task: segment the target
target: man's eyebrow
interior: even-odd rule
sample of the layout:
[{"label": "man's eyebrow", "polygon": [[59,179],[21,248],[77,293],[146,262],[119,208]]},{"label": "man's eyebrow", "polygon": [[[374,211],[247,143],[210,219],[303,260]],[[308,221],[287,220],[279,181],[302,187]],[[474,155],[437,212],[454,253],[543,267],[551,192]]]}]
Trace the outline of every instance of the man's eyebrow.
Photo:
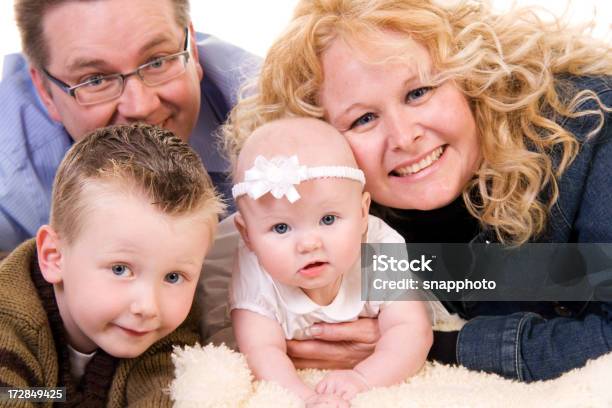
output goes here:
[{"label": "man's eyebrow", "polygon": [[[103,59],[80,57],[73,61],[67,66],[67,70],[71,72],[76,70],[86,68],[105,69],[109,69],[112,67]],[[139,53],[140,55],[144,54],[152,48],[165,43],[174,44],[177,39],[165,35],[161,35],[151,39],[140,48]]]},{"label": "man's eyebrow", "polygon": [[161,44],[163,44],[167,42],[174,45],[176,41],[176,39],[172,37],[170,37],[166,35],[161,35],[151,39],[142,46],[139,51],[139,54],[144,54],[149,50]]},{"label": "man's eyebrow", "polygon": [[78,58],[73,61],[67,66],[67,70],[70,72],[85,68],[94,68],[99,69],[110,68],[109,64],[104,60],[100,59]]}]

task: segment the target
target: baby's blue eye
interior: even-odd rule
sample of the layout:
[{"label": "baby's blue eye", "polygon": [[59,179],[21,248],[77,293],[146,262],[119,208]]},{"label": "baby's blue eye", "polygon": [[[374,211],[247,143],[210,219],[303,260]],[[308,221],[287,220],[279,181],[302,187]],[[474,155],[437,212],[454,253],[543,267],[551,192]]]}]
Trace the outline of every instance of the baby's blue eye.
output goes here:
[{"label": "baby's blue eye", "polygon": [[117,276],[123,276],[128,270],[127,266],[122,264],[115,264],[117,265],[112,265],[111,269],[112,269],[113,274],[114,274]]},{"label": "baby's blue eye", "polygon": [[337,217],[335,215],[331,215],[327,214],[329,215],[325,215],[321,218],[320,222],[325,225],[332,225],[335,221]]},{"label": "baby's blue eye", "polygon": [[172,284],[177,283],[181,281],[181,276],[180,274],[176,272],[172,272],[165,275],[165,281]]},{"label": "baby's blue eye", "polygon": [[285,233],[289,230],[289,226],[285,223],[274,224],[273,229],[274,231],[279,234],[283,234]]}]

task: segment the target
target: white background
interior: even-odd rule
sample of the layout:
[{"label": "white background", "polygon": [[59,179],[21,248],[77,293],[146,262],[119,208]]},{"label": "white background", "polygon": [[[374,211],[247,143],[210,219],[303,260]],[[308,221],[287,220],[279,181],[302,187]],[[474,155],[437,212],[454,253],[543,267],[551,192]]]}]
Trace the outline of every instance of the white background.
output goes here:
[{"label": "white background", "polygon": [[[290,18],[297,0],[191,0],[191,14],[196,30],[209,33],[240,46],[256,54],[263,56],[274,39],[279,35]],[[572,21],[581,22],[595,20],[596,25],[594,34],[611,42],[612,16],[612,0],[570,0],[569,4],[564,0],[514,0],[518,5],[537,5],[558,15],[566,13]],[[2,66],[2,60],[5,54],[19,51],[21,47],[18,33],[14,20],[12,0],[0,0],[0,73]],[[509,8],[513,2],[509,0],[493,0],[494,6],[501,10]]]}]

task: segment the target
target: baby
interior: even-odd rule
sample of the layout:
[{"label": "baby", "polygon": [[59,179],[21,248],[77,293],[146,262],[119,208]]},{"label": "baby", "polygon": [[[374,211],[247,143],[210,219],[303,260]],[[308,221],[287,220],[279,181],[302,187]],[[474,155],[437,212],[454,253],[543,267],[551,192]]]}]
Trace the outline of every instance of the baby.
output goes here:
[{"label": "baby", "polygon": [[0,383],[9,388],[42,387],[66,387],[57,396],[73,406],[94,407],[116,407],[135,406],[170,407],[172,403],[164,390],[173,378],[172,345],[194,344],[198,339],[197,316],[190,312],[203,261],[214,235],[222,205],[199,158],[188,145],[161,128],[135,124],[99,129],[74,145],[67,153],[56,175],[53,189],[50,225],[41,226],[36,237],[20,245],[0,265]]},{"label": "baby", "polygon": [[[234,220],[241,236],[237,261],[233,272],[230,300],[231,315],[237,344],[257,378],[276,382],[297,394],[310,406],[345,406],[358,393],[370,388],[395,384],[416,373],[423,365],[432,342],[432,331],[427,302],[401,301],[386,302],[361,300],[360,250],[362,242],[404,243],[403,238],[378,218],[368,215],[370,196],[364,189],[365,180],[344,137],[328,124],[315,119],[294,118],[275,121],[258,128],[245,142],[237,161],[233,191],[239,211]],[[302,382],[286,352],[286,339],[309,339],[309,327],[318,322],[342,322],[355,320],[360,317],[377,317],[381,336],[373,354],[350,370],[330,371],[313,391]]]}]

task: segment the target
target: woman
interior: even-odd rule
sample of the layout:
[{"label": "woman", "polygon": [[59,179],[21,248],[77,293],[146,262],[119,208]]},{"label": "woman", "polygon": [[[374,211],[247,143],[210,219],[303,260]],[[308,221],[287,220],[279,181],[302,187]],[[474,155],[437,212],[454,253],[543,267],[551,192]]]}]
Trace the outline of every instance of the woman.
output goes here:
[{"label": "woman", "polygon": [[[325,119],[345,135],[366,175],[367,187],[379,213],[410,242],[498,242],[515,246],[529,242],[612,242],[612,185],[609,181],[612,165],[612,53],[609,47],[558,23],[544,23],[526,9],[502,15],[493,14],[486,3],[462,2],[448,8],[420,0],[303,0],[298,4],[292,23],[268,53],[255,93],[237,106],[226,129],[226,147],[235,153],[246,136],[258,125],[285,115],[312,116]],[[608,301],[567,303],[523,302],[467,302],[451,305],[469,322],[458,332],[436,333],[431,358],[526,381],[552,378],[612,349],[612,302]],[[319,326],[318,340],[288,344],[297,365],[322,367],[352,365],[369,354],[378,335],[371,321],[365,319],[351,324]]]}]

